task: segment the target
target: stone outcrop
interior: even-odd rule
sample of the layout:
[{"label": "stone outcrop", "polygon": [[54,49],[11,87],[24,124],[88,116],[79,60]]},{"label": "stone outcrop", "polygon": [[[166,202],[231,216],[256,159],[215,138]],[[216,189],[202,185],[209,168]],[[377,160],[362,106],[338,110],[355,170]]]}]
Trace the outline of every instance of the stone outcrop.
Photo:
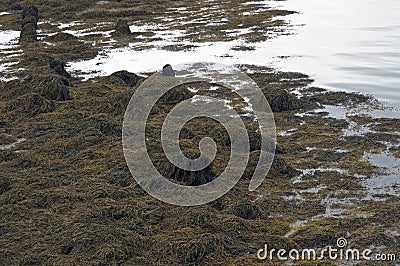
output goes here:
[{"label": "stone outcrop", "polygon": [[115,30],[112,34],[114,36],[123,36],[130,35],[131,33],[130,28],[129,28],[127,20],[121,19],[117,22]]},{"label": "stone outcrop", "polygon": [[26,7],[25,7],[22,12],[21,30],[20,39],[20,43],[29,43],[33,42],[37,40],[37,25],[39,17],[38,10],[35,6],[31,5]]}]

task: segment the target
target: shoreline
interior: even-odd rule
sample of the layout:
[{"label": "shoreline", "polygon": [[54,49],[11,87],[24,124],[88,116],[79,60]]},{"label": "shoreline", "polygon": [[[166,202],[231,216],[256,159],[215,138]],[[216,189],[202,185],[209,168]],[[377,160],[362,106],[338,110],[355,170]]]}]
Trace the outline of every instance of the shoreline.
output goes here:
[{"label": "shoreline", "polygon": [[[270,248],[322,248],[329,245],[335,246],[337,238],[346,237],[351,248],[372,248],[374,253],[397,253],[400,239],[400,228],[396,223],[400,218],[398,205],[400,194],[399,175],[400,145],[399,118],[374,118],[353,111],[362,105],[372,107],[380,104],[368,95],[327,90],[314,86],[313,80],[305,74],[279,71],[268,67],[240,64],[239,68],[256,82],[268,100],[274,113],[277,132],[276,158],[266,179],[256,191],[248,192],[249,177],[254,169],[252,159],[237,186],[220,199],[206,205],[188,208],[172,206],[152,198],[141,189],[132,177],[126,165],[121,142],[122,123],[128,102],[143,79],[129,72],[108,75],[83,81],[65,66],[65,62],[94,59],[106,48],[108,39],[102,34],[76,36],[60,32],[66,27],[68,14],[62,13],[59,7],[45,9],[39,5],[40,21],[52,18],[55,22],[39,23],[39,41],[12,48],[24,50],[8,60],[18,59],[19,63],[12,66],[18,79],[0,83],[0,164],[2,171],[0,186],[0,241],[5,245],[0,258],[7,264],[93,264],[170,265],[174,264],[209,265],[263,265],[255,253],[267,243]],[[194,97],[198,94],[210,96],[219,95],[232,100],[228,103],[241,115],[251,138],[251,159],[259,156],[257,125],[248,115],[245,102],[223,88],[196,83],[174,89],[154,110],[148,122],[148,146],[158,170],[173,181],[182,184],[192,184],[191,175],[169,166],[162,154],[159,136],[163,118],[180,100]],[[114,29],[115,16],[125,16],[129,20],[144,23],[160,21],[168,3],[175,6],[171,15],[175,20],[181,16],[185,3],[162,2],[153,6],[145,5],[133,8],[123,2],[107,2],[100,5],[71,1],[68,6],[74,17],[68,22],[86,19],[85,26],[75,22],[69,30],[109,31]],[[229,141],[220,125],[208,122],[200,126],[193,123],[187,125],[181,141],[183,151],[197,155],[199,138],[208,135],[217,141],[220,153],[210,168],[200,174],[205,179],[212,179],[223,171],[229,152]],[[275,34],[276,27],[285,27],[285,22],[272,19],[285,11],[267,11],[254,17],[235,18],[220,30],[246,23],[255,26],[260,18],[269,17],[265,31]],[[0,25],[16,30],[20,11],[0,17]],[[113,37],[121,49],[144,32]],[[199,40],[212,37],[217,41],[225,36],[207,36],[212,31],[203,26],[204,35],[192,33]],[[323,260],[325,265],[335,265],[338,261]],[[231,8],[233,3],[223,2],[225,10]],[[145,32],[149,38],[157,38],[153,32]],[[240,12],[249,12],[247,4]],[[281,265],[277,259],[270,264]],[[103,22],[98,28],[94,28],[98,22]]]}]

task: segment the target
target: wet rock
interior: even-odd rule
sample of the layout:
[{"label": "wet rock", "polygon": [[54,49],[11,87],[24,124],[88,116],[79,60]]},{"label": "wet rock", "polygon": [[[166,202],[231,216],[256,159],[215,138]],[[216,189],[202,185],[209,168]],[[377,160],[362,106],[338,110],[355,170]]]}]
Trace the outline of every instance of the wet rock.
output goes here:
[{"label": "wet rock", "polygon": [[124,83],[131,87],[135,86],[140,80],[144,79],[144,78],[135,74],[124,70],[125,71],[121,71],[115,72],[112,74],[110,75],[113,77],[117,77],[124,81]]},{"label": "wet rock", "polygon": [[26,23],[26,24],[22,26],[22,30],[20,36],[20,43],[28,43],[33,42],[37,40],[37,34],[35,25],[32,23]]},{"label": "wet rock", "polygon": [[66,78],[59,75],[52,74],[50,75],[29,75],[23,78],[18,80],[14,80],[7,83],[4,90],[3,98],[11,100],[23,95],[26,94],[36,93],[50,101],[56,100],[57,101],[62,101],[69,100],[69,86],[72,86]]},{"label": "wet rock", "polygon": [[276,89],[274,90],[267,90],[269,91],[266,95],[268,101],[273,112],[283,112],[293,110],[295,109],[295,103],[294,105],[295,100],[296,100],[294,96],[290,95],[286,90],[282,89]]},{"label": "wet rock", "polygon": [[70,85],[68,80],[64,79],[50,79],[48,84],[47,86],[43,88],[42,92],[45,98],[52,100],[61,101],[65,101],[70,99],[69,94],[69,90],[68,86]]},{"label": "wet rock", "polygon": [[178,86],[180,87],[177,87],[168,91],[164,96],[160,98],[160,102],[163,103],[171,104],[175,104],[185,100],[190,99],[193,95],[188,89],[182,86]]},{"label": "wet rock", "polygon": [[30,6],[25,7],[22,12],[22,26],[23,26],[28,23],[33,23],[35,27],[36,30],[39,17],[39,15],[37,7],[33,5],[28,5]]},{"label": "wet rock", "polygon": [[211,166],[207,166],[205,169],[198,171],[188,171],[178,168],[176,168],[174,175],[174,179],[180,182],[182,182],[189,186],[197,186],[205,184],[210,182],[214,179],[214,175],[211,169]]},{"label": "wet rock", "polygon": [[131,33],[130,29],[128,25],[127,20],[121,19],[117,22],[115,30],[112,34],[114,36],[121,36],[130,35]]},{"label": "wet rock", "polygon": [[175,77],[175,72],[170,64],[168,64],[164,66],[163,69],[162,73],[164,76]]},{"label": "wet rock", "polygon": [[247,220],[253,220],[258,219],[261,217],[261,213],[257,207],[251,204],[247,203],[242,203],[235,206],[231,207],[231,213],[232,213],[236,216],[240,217]]},{"label": "wet rock", "polygon": [[39,15],[38,14],[38,10],[35,6],[31,5],[26,7],[25,7],[22,12],[22,17],[21,26],[22,28],[20,36],[20,43],[28,43],[33,42],[37,40],[37,31],[36,33]]},{"label": "wet rock", "polygon": [[66,63],[64,61],[60,60],[52,60],[49,65],[52,70],[57,74],[58,74],[67,78],[70,78],[71,76],[65,69]]},{"label": "wet rock", "polygon": [[300,174],[300,172],[289,165],[286,161],[279,157],[275,157],[273,162],[272,165],[272,169],[274,173],[274,174],[288,178],[292,178]]},{"label": "wet rock", "polygon": [[[212,163],[203,169],[198,171],[188,171],[172,165],[166,158],[162,158],[154,161],[155,165],[158,170],[164,177],[178,181],[183,183],[188,186],[197,186],[205,184],[210,182],[215,179],[215,174],[212,170]],[[193,151],[189,152],[188,151],[184,151],[185,156],[190,159],[194,159],[198,158],[201,154],[197,151]]]}]

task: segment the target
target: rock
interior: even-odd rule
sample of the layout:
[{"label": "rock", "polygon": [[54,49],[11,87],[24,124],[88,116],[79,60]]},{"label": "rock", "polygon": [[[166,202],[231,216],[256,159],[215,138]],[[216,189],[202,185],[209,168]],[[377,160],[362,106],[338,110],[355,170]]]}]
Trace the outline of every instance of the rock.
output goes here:
[{"label": "rock", "polygon": [[298,99],[297,99],[287,91],[285,89],[273,88],[264,88],[263,91],[270,105],[272,111],[275,112],[281,112],[290,111],[296,109]]},{"label": "rock", "polygon": [[193,95],[188,89],[182,86],[178,86],[170,90],[161,97],[160,100],[161,103],[174,104],[178,103],[185,100],[190,99]]},{"label": "rock", "polygon": [[175,77],[175,72],[170,64],[168,64],[164,66],[163,69],[162,73],[164,76]]},{"label": "rock", "polygon": [[174,179],[180,182],[182,182],[189,186],[197,186],[205,184],[210,182],[214,179],[214,175],[211,169],[211,164],[204,169],[199,171],[187,171],[179,168],[175,168]]},{"label": "rock", "polygon": [[[184,170],[172,164],[165,158],[163,158],[154,161],[155,165],[158,170],[164,177],[178,181],[183,183],[188,186],[196,186],[205,184],[210,182],[216,177],[212,170],[212,163],[203,169],[199,171],[190,171]],[[200,153],[194,150],[189,151],[184,151],[184,155],[188,158],[193,160],[199,157]]]},{"label": "rock", "polygon": [[115,72],[110,76],[121,78],[128,86],[132,87],[136,85],[140,80],[144,79],[144,78],[135,74],[124,70],[125,71],[121,71]]},{"label": "rock", "polygon": [[38,75],[29,75],[21,79],[17,80],[13,80],[7,83],[6,84],[3,95],[5,99],[9,99],[11,100],[23,95],[28,94],[36,93],[50,101],[56,100],[57,101],[64,101],[70,99],[69,94],[69,88],[70,84],[68,80],[64,77],[59,75],[53,74],[42,75],[36,74]]},{"label": "rock", "polygon": [[130,35],[131,33],[130,29],[128,25],[127,20],[121,19],[117,22],[115,30],[112,34],[114,36],[119,36]]},{"label": "rock", "polygon": [[65,70],[66,63],[64,61],[60,60],[52,60],[49,65],[52,70],[56,73],[67,78],[69,78],[71,77],[69,73]]},{"label": "rock", "polygon": [[33,42],[37,40],[37,34],[35,25],[32,23],[27,23],[22,26],[19,43],[29,43]]},{"label": "rock", "polygon": [[21,25],[23,26],[28,23],[33,23],[35,27],[36,30],[39,17],[38,9],[34,5],[30,5],[26,7],[25,7],[22,12],[22,21]]},{"label": "rock", "polygon": [[31,5],[26,7],[25,7],[22,12],[22,17],[21,26],[22,28],[20,36],[20,43],[28,43],[33,42],[37,40],[37,25],[39,17],[38,10],[35,6]]},{"label": "rock", "polygon": [[68,80],[64,79],[51,79],[48,85],[43,92],[44,95],[47,99],[59,101],[65,101],[70,99],[69,94],[69,87],[68,89],[69,84]]},{"label": "rock", "polygon": [[272,164],[272,169],[275,175],[283,176],[287,178],[292,178],[300,174],[300,172],[289,165],[286,161],[281,158],[276,156]]}]

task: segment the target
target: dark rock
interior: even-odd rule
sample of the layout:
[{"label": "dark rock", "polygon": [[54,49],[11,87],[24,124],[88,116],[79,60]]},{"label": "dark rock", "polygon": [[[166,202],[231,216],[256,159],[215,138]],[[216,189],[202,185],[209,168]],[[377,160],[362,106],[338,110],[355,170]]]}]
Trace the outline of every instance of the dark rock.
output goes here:
[{"label": "dark rock", "polygon": [[193,95],[188,89],[182,86],[178,86],[180,87],[176,87],[170,90],[161,97],[160,100],[161,103],[175,104],[185,100],[190,99]]},{"label": "dark rock", "polygon": [[22,26],[22,30],[20,34],[20,38],[19,42],[22,43],[28,43],[33,42],[37,40],[37,34],[35,25],[32,23],[26,23],[26,24]]},{"label": "dark rock", "polygon": [[24,25],[29,23],[33,23],[35,27],[36,30],[39,17],[38,9],[34,5],[30,5],[26,7],[25,7],[22,12],[22,21],[21,25],[24,26]]},{"label": "dark rock", "polygon": [[39,15],[37,7],[36,7],[33,5],[28,5],[30,6],[26,6],[23,10],[22,13],[22,17],[24,18],[29,17],[33,17],[38,18]]},{"label": "dark rock", "polygon": [[47,92],[45,92],[45,95],[47,99],[59,101],[65,101],[70,99],[69,94],[69,90],[68,85],[69,87],[69,82],[65,80],[61,80],[59,81],[55,81],[47,87]]},{"label": "dark rock", "polygon": [[37,31],[36,33],[39,15],[38,14],[38,10],[35,6],[31,5],[26,7],[25,7],[22,12],[22,16],[21,25],[22,28],[20,36],[20,43],[28,43],[33,42],[37,40]]},{"label": "dark rock", "polygon": [[271,108],[273,112],[281,112],[293,110],[294,108],[293,102],[291,98],[287,92],[283,90],[282,91],[282,92],[275,95],[271,97],[270,104]]},{"label": "dark rock", "polygon": [[214,179],[214,175],[211,169],[210,165],[208,166],[202,170],[198,171],[187,171],[179,168],[175,168],[174,179],[180,182],[182,182],[189,186],[197,186],[205,184],[210,182]]},{"label": "dark rock", "polygon": [[129,86],[132,87],[136,85],[139,81],[143,79],[144,78],[135,74],[124,70],[125,71],[119,71],[112,74],[111,75],[111,76],[120,78],[121,79]]},{"label": "dark rock", "polygon": [[[183,183],[188,186],[197,186],[205,184],[211,182],[215,178],[215,174],[212,170],[212,163],[203,169],[198,171],[188,171],[177,167],[164,158],[154,161],[156,167],[160,173],[162,175],[167,178],[175,180]],[[198,158],[201,154],[197,151],[189,152],[185,151],[184,154],[186,157],[193,160]]]},{"label": "dark rock", "polygon": [[168,64],[164,66],[163,69],[162,74],[165,76],[175,77],[175,72],[170,64]]},{"label": "dark rock", "polygon": [[127,20],[121,19],[117,22],[115,30],[112,34],[114,36],[119,36],[130,35],[131,33],[130,29],[128,25]]},{"label": "dark rock", "polygon": [[287,165],[286,161],[279,157],[275,157],[272,165],[272,169],[276,175],[283,176],[288,178],[292,178],[300,174],[300,172],[292,167],[288,164]]},{"label": "dark rock", "polygon": [[65,70],[66,63],[64,61],[60,60],[52,60],[50,63],[50,68],[56,73],[67,78],[69,78],[71,77],[69,73]]}]

